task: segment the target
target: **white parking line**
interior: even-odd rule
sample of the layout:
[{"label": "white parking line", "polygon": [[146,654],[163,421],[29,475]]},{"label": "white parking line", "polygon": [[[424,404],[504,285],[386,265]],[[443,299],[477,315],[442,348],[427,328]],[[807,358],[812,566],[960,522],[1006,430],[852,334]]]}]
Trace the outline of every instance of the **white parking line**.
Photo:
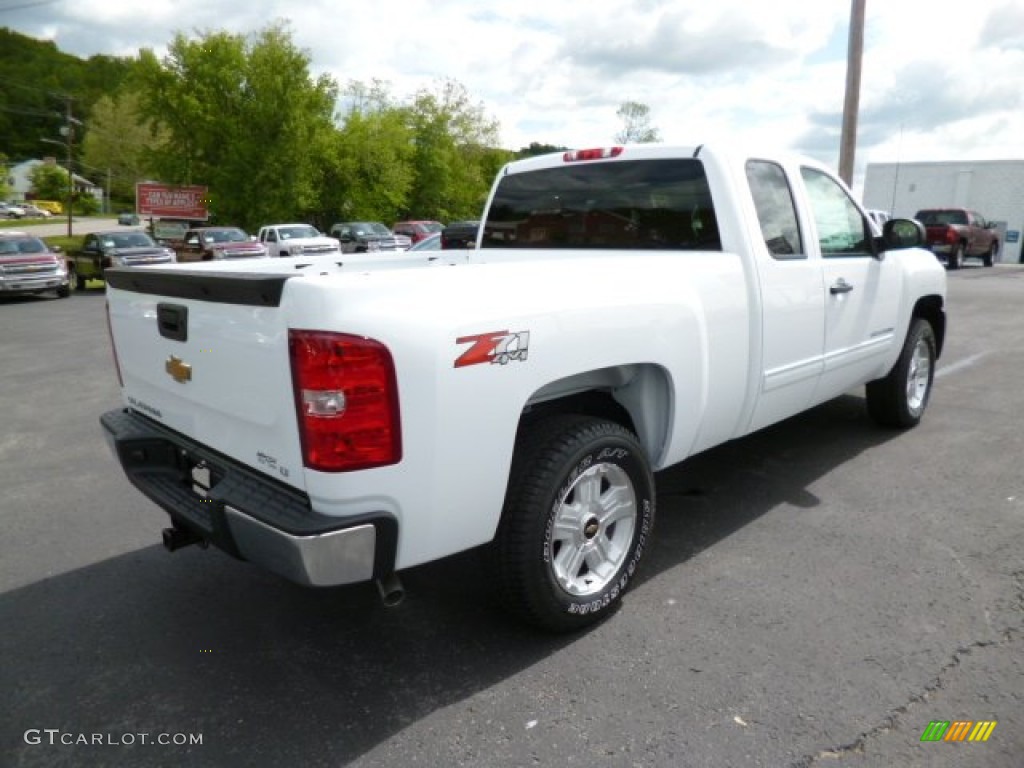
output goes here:
[{"label": "white parking line", "polygon": [[954,373],[962,369],[967,368],[975,364],[989,353],[987,352],[981,352],[950,365],[941,368],[936,371],[935,377],[939,378],[949,374]]}]

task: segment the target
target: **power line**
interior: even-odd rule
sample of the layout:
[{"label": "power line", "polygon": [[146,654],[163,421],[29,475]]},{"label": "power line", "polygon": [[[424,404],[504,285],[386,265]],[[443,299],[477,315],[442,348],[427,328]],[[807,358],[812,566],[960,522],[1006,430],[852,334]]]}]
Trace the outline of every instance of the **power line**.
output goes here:
[{"label": "power line", "polygon": [[8,6],[0,6],[0,12],[19,10],[27,9],[58,2],[58,0],[33,0],[30,2],[24,2],[16,5]]}]

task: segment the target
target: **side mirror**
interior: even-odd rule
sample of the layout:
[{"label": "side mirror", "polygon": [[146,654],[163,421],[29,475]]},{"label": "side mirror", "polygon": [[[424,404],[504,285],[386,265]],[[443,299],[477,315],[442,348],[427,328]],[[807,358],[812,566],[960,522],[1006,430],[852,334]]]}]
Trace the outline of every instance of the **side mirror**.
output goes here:
[{"label": "side mirror", "polygon": [[923,247],[926,243],[927,238],[925,228],[919,221],[908,219],[893,219],[883,224],[883,233],[881,239],[881,250],[888,250],[917,247]]},{"label": "side mirror", "polygon": [[55,253],[62,253],[63,251],[62,247],[59,245],[52,245],[51,247],[50,245],[50,250]]}]

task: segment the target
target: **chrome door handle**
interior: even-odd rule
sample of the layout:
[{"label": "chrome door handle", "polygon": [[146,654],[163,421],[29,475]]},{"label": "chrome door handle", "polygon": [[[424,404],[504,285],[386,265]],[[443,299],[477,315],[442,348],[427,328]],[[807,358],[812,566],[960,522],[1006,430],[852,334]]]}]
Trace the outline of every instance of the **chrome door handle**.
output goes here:
[{"label": "chrome door handle", "polygon": [[853,285],[846,282],[844,278],[839,278],[830,288],[830,293],[834,295],[839,294],[847,293],[853,290]]}]

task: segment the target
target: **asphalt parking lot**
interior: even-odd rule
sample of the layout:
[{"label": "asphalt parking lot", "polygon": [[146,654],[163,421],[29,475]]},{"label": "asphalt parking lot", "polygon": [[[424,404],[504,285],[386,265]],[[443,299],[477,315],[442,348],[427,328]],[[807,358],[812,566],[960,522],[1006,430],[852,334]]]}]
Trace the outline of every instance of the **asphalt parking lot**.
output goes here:
[{"label": "asphalt parking lot", "polygon": [[[480,551],[404,573],[408,597],[398,608],[384,608],[371,585],[315,591],[299,588],[214,551],[192,547],[170,556],[159,543],[164,516],[127,483],[103,442],[97,417],[119,403],[99,287],[64,299],[0,299],[0,488],[0,659],[0,765],[9,766],[841,766],[1021,766],[1024,753],[1024,265],[972,266],[949,275],[949,333],[929,411],[920,427],[907,433],[882,431],[867,420],[859,394],[851,394],[755,435],[714,449],[658,476],[658,522],[642,575],[612,619],[580,636],[550,637],[522,628],[494,607]],[[930,721],[996,721],[986,743],[921,742]]]}]

